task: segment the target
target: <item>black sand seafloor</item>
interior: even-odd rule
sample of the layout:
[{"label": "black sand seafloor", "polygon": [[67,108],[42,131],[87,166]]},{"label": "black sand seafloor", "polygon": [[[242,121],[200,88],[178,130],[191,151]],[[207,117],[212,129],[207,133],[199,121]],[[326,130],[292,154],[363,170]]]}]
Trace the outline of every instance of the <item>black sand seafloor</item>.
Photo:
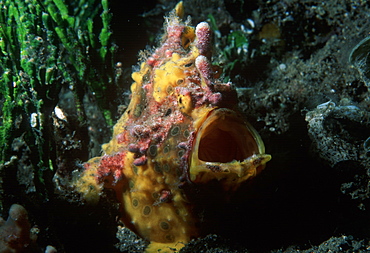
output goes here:
[{"label": "black sand seafloor", "polygon": [[[218,216],[215,232],[191,242],[180,252],[370,252],[370,58],[370,2],[361,0],[336,0],[320,1],[276,0],[268,1],[248,0],[184,0],[185,15],[191,15],[192,25],[208,20],[214,32],[213,62],[223,67],[225,81],[232,81],[237,88],[241,108],[246,118],[259,132],[272,159],[260,175],[240,188],[229,204],[212,213]],[[52,150],[57,166],[49,175],[49,181],[42,185],[53,194],[36,194],[41,186],[29,184],[37,175],[30,174],[29,160],[34,150],[22,143],[22,130],[18,130],[19,137],[12,144],[13,154],[1,167],[1,189],[4,219],[0,224],[0,252],[5,252],[7,237],[20,225],[11,217],[6,221],[10,207],[14,202],[21,205],[28,211],[28,222],[23,222],[31,233],[24,240],[32,246],[25,251],[8,251],[14,252],[142,252],[148,244],[120,224],[117,204],[109,196],[97,206],[91,206],[79,201],[78,197],[63,187],[63,176],[71,163],[76,166],[90,157],[99,155],[101,144],[107,142],[111,135],[111,127],[107,126],[99,108],[92,95],[84,101],[86,122],[74,125],[75,117],[67,120],[54,115],[48,140],[58,147]],[[137,0],[126,4],[121,1],[110,1],[112,39],[117,47],[115,57],[118,89],[112,92],[113,121],[117,120],[128,102],[128,91],[132,81],[130,74],[137,66],[140,49],[149,50],[160,43],[163,19],[178,1],[151,1]],[[71,115],[78,109],[72,92],[64,88],[56,95],[59,108]],[[25,219],[27,212],[19,206],[13,206],[13,216],[16,211]],[[55,173],[59,173],[58,180],[53,180]]]}]

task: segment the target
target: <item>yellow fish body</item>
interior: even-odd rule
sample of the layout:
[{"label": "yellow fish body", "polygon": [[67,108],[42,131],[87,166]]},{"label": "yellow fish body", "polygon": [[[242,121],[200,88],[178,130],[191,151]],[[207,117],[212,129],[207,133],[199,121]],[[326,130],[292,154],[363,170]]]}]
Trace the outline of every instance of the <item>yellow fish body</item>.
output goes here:
[{"label": "yellow fish body", "polygon": [[193,185],[205,185],[210,182],[215,183],[225,192],[235,191],[241,183],[257,175],[272,157],[265,154],[263,142],[258,134],[237,112],[236,91],[230,83],[222,83],[216,78],[219,74],[211,62],[211,33],[209,25],[203,21],[195,29],[181,20],[183,10],[181,1],[167,19],[165,25],[166,33],[161,44],[141,66],[140,71],[131,74],[134,81],[131,87],[131,100],[127,109],[114,127],[113,137],[109,143],[103,145],[103,156],[91,159],[84,165],[85,169],[74,182],[74,187],[87,201],[97,202],[104,188],[113,188],[121,205],[122,213],[121,219],[126,226],[142,237],[150,241],[147,252],[172,252],[180,249],[193,238],[200,236],[199,224],[200,220],[196,213],[190,190]]}]

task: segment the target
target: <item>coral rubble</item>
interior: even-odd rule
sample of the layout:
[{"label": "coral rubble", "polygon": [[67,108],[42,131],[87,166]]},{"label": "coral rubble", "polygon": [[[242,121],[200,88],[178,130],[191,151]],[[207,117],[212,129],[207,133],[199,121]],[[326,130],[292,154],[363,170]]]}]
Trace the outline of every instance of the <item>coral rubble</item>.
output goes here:
[{"label": "coral rubble", "polygon": [[319,104],[315,110],[309,111],[306,115],[306,119],[309,128],[308,132],[312,140],[315,151],[319,156],[325,160],[332,166],[342,161],[351,160],[356,160],[361,162],[364,166],[369,165],[369,163],[364,146],[364,144],[370,132],[370,113],[361,109],[354,105],[338,106],[334,103],[330,101],[320,105]]}]

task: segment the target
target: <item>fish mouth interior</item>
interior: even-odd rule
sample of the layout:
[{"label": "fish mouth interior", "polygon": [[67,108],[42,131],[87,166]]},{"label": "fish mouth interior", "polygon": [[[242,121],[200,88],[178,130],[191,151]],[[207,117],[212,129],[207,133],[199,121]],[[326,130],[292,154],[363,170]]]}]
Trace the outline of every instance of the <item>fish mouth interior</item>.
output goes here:
[{"label": "fish mouth interior", "polygon": [[264,149],[263,142],[254,128],[239,118],[233,111],[226,109],[217,109],[205,120],[198,134],[198,159],[205,162],[211,162],[226,163],[234,161],[242,161],[255,154],[259,154],[264,153]]}]

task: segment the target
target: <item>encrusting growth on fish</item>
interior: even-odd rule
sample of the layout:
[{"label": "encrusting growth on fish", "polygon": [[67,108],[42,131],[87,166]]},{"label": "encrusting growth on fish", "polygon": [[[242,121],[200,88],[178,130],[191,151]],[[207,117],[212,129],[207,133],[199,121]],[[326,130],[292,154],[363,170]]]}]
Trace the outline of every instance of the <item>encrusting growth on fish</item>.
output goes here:
[{"label": "encrusting growth on fish", "polygon": [[218,79],[211,62],[211,31],[209,25],[205,22],[198,24],[195,29],[188,24],[182,21],[183,9],[181,1],[166,19],[166,33],[160,45],[141,65],[139,71],[132,74],[134,82],[131,87],[131,100],[127,109],[114,127],[112,140],[103,146],[103,153],[101,157],[93,158],[84,164],[85,170],[75,177],[73,183],[74,187],[86,200],[94,203],[98,202],[104,188],[114,189],[118,201],[121,205],[121,219],[126,226],[142,237],[150,241],[147,252],[169,252],[178,251],[193,238],[201,236],[199,228],[200,219],[194,210],[194,205],[189,198],[189,189],[194,185],[200,185],[215,181],[223,191],[233,192],[245,181],[256,176],[265,166],[272,156],[264,154],[264,146],[260,137],[253,127],[243,120],[237,109],[237,98],[235,89],[231,83],[223,83]]}]

